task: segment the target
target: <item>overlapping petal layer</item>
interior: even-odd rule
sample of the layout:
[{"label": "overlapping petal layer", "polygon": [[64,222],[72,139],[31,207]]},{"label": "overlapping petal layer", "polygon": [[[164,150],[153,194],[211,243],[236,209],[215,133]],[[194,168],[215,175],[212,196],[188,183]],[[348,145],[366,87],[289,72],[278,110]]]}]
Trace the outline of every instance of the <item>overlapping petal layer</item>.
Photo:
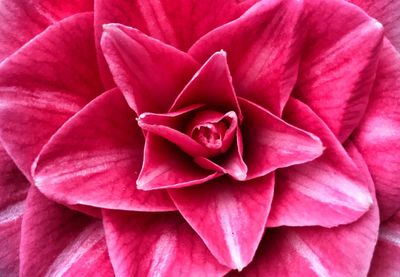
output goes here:
[{"label": "overlapping petal layer", "polygon": [[130,213],[104,210],[104,224],[109,252],[114,269],[117,276],[174,276],[178,275],[183,276],[187,275],[200,276],[220,276],[230,270],[218,263],[197,235],[183,219],[178,213]]},{"label": "overlapping petal layer", "polygon": [[371,0],[349,0],[360,7],[371,16],[377,19],[381,23],[383,24],[385,30],[385,34],[390,41],[395,47],[400,52],[400,30],[399,26],[400,16],[400,0],[381,0],[377,1]]},{"label": "overlapping petal layer", "polygon": [[316,158],[322,154],[324,150],[321,140],[316,136],[311,133],[302,130],[287,123],[274,115],[265,109],[247,100],[240,98],[239,100],[244,116],[242,127],[244,151],[244,160],[249,169],[247,177],[249,179],[263,176],[279,168],[285,167],[310,161]]},{"label": "overlapping petal layer", "polygon": [[213,53],[222,49],[227,52],[228,63],[233,77],[233,84],[238,95],[267,108],[279,116],[290,94],[296,80],[302,31],[298,29],[303,2],[294,0],[274,0],[272,1],[261,1],[253,6],[242,16],[238,19],[213,30],[201,38],[190,48],[189,53],[200,62],[206,61]]},{"label": "overlapping petal layer", "polygon": [[129,108],[119,89],[114,89],[101,95],[70,119],[52,138],[45,146],[41,152],[34,168],[34,177],[35,185],[44,193],[51,198],[70,205],[81,204],[112,209],[147,211],[154,211],[175,210],[174,206],[166,192],[144,192],[136,189],[136,180],[142,164],[144,142],[142,133],[136,122],[134,112]]},{"label": "overlapping petal layer", "polygon": [[50,25],[66,17],[80,12],[84,12],[93,10],[93,4],[91,0],[79,0],[69,1],[66,4],[64,1],[34,0],[21,0],[17,1],[11,0],[4,0],[0,2],[0,26],[0,62],[13,53],[26,43],[28,42]]},{"label": "overlapping petal layer", "polygon": [[19,268],[19,254],[20,232],[21,225],[25,204],[25,200],[29,186],[29,183],[13,162],[8,155],[0,145],[0,220],[0,276],[17,276]]},{"label": "overlapping petal layer", "polygon": [[398,275],[400,271],[400,265],[397,261],[400,256],[400,212],[398,212],[380,226],[378,241],[375,249],[374,256],[372,261],[371,266],[370,276],[376,277],[383,276],[394,277]]},{"label": "overlapping petal layer", "polygon": [[350,223],[356,220],[369,210],[372,204],[371,194],[368,190],[368,183],[359,175],[357,167],[329,129],[306,105],[297,100],[291,99],[288,103],[284,115],[286,119],[294,125],[318,135],[326,147],[323,155],[316,160],[277,171],[277,180],[274,198],[268,223],[269,226],[303,226],[316,225],[330,227]]},{"label": "overlapping petal layer", "polygon": [[104,26],[104,30],[101,43],[102,49],[114,78],[114,80],[124,95],[130,107],[138,114],[145,112],[167,112],[180,91],[190,79],[198,68],[198,64],[189,55],[144,34],[136,29],[117,24],[109,24]]},{"label": "overlapping petal layer", "polygon": [[93,35],[93,13],[83,13],[74,15],[51,26],[10,57],[0,65],[0,136],[7,151],[25,175],[29,177],[31,164],[43,145],[58,128],[71,116],[78,111],[93,98],[103,90],[98,76]]},{"label": "overlapping petal layer", "polygon": [[274,180],[273,173],[266,176],[249,181],[242,182],[233,180],[227,177],[221,177],[198,186],[194,187],[178,189],[170,189],[169,192],[179,211],[201,238],[220,263],[234,269],[242,269],[250,263],[252,259],[263,234],[270,207],[273,193]]},{"label": "overlapping petal layer", "polygon": [[22,225],[22,236],[20,249],[21,253],[20,276],[24,277],[33,276],[92,276],[95,274],[102,276],[114,276],[108,254],[101,222],[70,210],[47,199],[33,186],[32,186],[29,192]]},{"label": "overlapping petal layer", "polygon": [[384,221],[400,209],[400,188],[399,184],[400,168],[400,54],[392,47],[388,41],[385,41],[380,58],[376,79],[370,99],[370,103],[364,118],[358,129],[357,129],[352,138],[364,157],[369,167],[375,183],[381,216]]},{"label": "overlapping petal layer", "polygon": [[[244,271],[242,276],[363,276],[367,275],[377,239],[379,224],[379,214],[376,199],[374,204],[368,212],[357,221],[350,224],[332,228],[310,227],[286,227],[274,228],[267,231],[254,260]],[[354,146],[350,145],[347,149],[356,163],[359,174],[373,191],[373,184],[364,161]]]},{"label": "overlapping petal layer", "polygon": [[344,1],[335,1],[319,0],[307,2],[305,13],[306,19],[304,23],[308,30],[301,56],[300,72],[294,95],[311,107],[316,114],[320,116],[342,143],[360,122],[367,107],[369,95],[374,80],[383,33],[382,25],[358,10],[358,8]]}]

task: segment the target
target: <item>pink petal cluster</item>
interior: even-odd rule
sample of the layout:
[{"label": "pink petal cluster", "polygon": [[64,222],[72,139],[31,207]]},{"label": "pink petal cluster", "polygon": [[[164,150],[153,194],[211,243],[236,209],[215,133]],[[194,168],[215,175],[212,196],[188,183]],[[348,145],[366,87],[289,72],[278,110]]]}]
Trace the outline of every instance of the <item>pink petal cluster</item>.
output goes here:
[{"label": "pink petal cluster", "polygon": [[254,276],[400,276],[400,1],[340,0],[70,0],[2,0],[0,9],[0,276]]}]

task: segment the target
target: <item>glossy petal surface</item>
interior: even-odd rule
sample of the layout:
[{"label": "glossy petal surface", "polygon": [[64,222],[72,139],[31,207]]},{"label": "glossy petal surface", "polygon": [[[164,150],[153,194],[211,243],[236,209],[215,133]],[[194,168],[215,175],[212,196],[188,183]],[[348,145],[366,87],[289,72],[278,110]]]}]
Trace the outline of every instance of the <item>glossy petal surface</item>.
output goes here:
[{"label": "glossy petal surface", "polygon": [[[378,234],[379,220],[378,208],[374,199],[374,204],[369,211],[354,223],[333,228],[307,227],[300,228],[296,227],[282,227],[268,230],[252,264],[244,270],[243,276],[367,276]],[[352,146],[346,149],[349,150],[353,157],[360,173],[373,190],[373,184],[366,166],[362,159],[361,155]]]},{"label": "glossy petal surface", "polygon": [[79,276],[90,276],[95,272],[101,276],[113,276],[111,264],[107,256],[107,248],[105,242],[104,233],[101,222],[70,210],[46,199],[33,185],[29,192],[22,226],[21,251],[21,259],[20,276],[72,276],[79,273]]},{"label": "glossy petal surface", "polygon": [[175,210],[174,206],[166,192],[145,192],[136,190],[136,180],[142,164],[144,140],[143,135],[136,122],[134,113],[129,107],[119,90],[115,89],[103,94],[94,100],[66,123],[52,138],[45,146],[39,155],[34,172],[35,185],[44,193],[55,200],[72,205],[81,204],[105,208],[146,211],[152,211]]},{"label": "glossy petal surface", "polygon": [[[300,72],[295,95],[312,108],[315,113],[323,119],[342,143],[360,123],[368,103],[369,94],[374,80],[383,33],[382,25],[367,16],[354,6],[343,1],[332,1],[322,0],[320,1],[308,1],[306,8],[307,21],[303,24],[308,28],[305,45],[301,57]],[[330,24],[326,24],[329,20]]]},{"label": "glossy petal surface", "polygon": [[197,235],[183,219],[179,214],[173,213],[133,213],[110,211],[105,210],[103,214],[106,237],[112,263],[117,276],[217,276],[225,274],[229,269],[219,264],[212,255]]},{"label": "glossy petal surface", "polygon": [[326,147],[323,155],[313,161],[277,171],[276,189],[268,223],[271,227],[284,225],[293,226],[301,226],[316,225],[330,227],[353,222],[362,216],[372,206],[372,199],[366,181],[359,175],[357,167],[349,157],[345,150],[325,124],[305,105],[299,101],[291,99],[285,111],[285,119],[303,129],[314,133],[320,137]]},{"label": "glossy petal surface", "polygon": [[53,25],[5,61],[0,64],[0,136],[7,151],[26,176],[30,176],[30,166],[43,145],[56,130],[71,116],[78,111],[93,98],[102,91],[100,80],[98,75],[93,36],[93,15],[89,13],[85,13],[72,16]]},{"label": "glossy petal surface", "polygon": [[21,223],[25,205],[25,200],[29,186],[29,183],[12,161],[8,155],[0,145],[0,229],[0,276],[17,276],[19,268],[19,248]]},{"label": "glossy petal surface", "polygon": [[196,185],[212,179],[219,175],[218,173],[208,170],[203,169],[194,162],[192,157],[189,156],[183,152],[176,146],[168,141],[149,132],[146,137],[143,166],[139,175],[137,182],[138,189],[144,190],[148,190],[168,188],[175,188]]},{"label": "glossy petal surface", "polygon": [[165,112],[169,109],[176,97],[193,75],[199,66],[189,55],[144,34],[138,30],[117,24],[109,24],[105,25],[101,43],[103,51],[116,83],[123,93],[130,107],[138,114],[145,112]]},{"label": "glossy petal surface", "polygon": [[400,256],[400,212],[398,212],[380,226],[378,241],[374,255],[371,265],[370,276],[377,277],[381,276],[394,277],[399,275],[400,271],[400,265],[397,261]]},{"label": "glossy petal surface", "polygon": [[247,178],[254,178],[268,174],[276,169],[313,160],[322,154],[324,149],[322,143],[318,137],[285,122],[265,109],[249,101],[240,98],[240,103],[244,116],[244,120],[241,128],[243,133],[243,150],[244,160],[247,165],[249,170]]},{"label": "glossy petal surface", "polygon": [[363,155],[369,167],[376,186],[378,200],[382,219],[384,220],[388,218],[400,209],[400,188],[399,184],[400,168],[400,54],[386,41],[385,41],[377,72],[376,81],[370,99],[370,104],[363,120],[360,126],[356,131],[353,138],[358,148]]},{"label": "glossy petal surface", "polygon": [[190,48],[189,53],[200,62],[204,62],[214,53],[222,49],[227,52],[228,63],[233,77],[233,83],[237,94],[267,108],[275,114],[280,113],[290,94],[296,79],[300,46],[300,36],[301,32],[298,28],[299,17],[302,9],[302,1],[288,0],[274,0],[272,1],[261,1],[248,10],[245,14],[238,19],[212,31],[204,36]]},{"label": "glossy petal surface", "polygon": [[231,268],[240,270],[249,264],[252,259],[263,234],[270,207],[273,191],[274,179],[272,174],[263,177],[244,182],[235,181],[226,177],[222,177],[208,182],[200,186],[180,189],[170,189],[169,192],[177,207],[183,216],[201,238],[219,262]]}]

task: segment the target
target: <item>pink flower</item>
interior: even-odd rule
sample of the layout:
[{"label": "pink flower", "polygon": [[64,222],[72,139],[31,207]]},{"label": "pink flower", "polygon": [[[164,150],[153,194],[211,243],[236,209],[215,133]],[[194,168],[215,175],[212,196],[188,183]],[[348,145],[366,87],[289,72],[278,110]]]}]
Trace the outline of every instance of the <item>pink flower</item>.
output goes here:
[{"label": "pink flower", "polygon": [[218,0],[208,1],[74,0],[67,3],[55,0],[3,0],[0,4],[0,276],[221,276],[225,274],[251,276],[399,276],[400,269],[400,186],[398,182],[400,175],[400,1],[286,0]]}]

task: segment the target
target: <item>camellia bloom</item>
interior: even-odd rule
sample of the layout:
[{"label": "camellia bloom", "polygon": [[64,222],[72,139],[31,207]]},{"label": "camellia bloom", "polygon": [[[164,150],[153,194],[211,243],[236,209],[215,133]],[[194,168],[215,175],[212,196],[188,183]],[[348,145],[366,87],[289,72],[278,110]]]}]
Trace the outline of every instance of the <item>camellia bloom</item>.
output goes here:
[{"label": "camellia bloom", "polygon": [[400,121],[400,2],[358,0],[351,3],[341,0],[216,0],[210,1],[170,0],[77,0],[65,2],[54,0],[2,0],[0,4],[0,234],[0,276],[7,276],[289,276],[398,276],[400,272]]}]

